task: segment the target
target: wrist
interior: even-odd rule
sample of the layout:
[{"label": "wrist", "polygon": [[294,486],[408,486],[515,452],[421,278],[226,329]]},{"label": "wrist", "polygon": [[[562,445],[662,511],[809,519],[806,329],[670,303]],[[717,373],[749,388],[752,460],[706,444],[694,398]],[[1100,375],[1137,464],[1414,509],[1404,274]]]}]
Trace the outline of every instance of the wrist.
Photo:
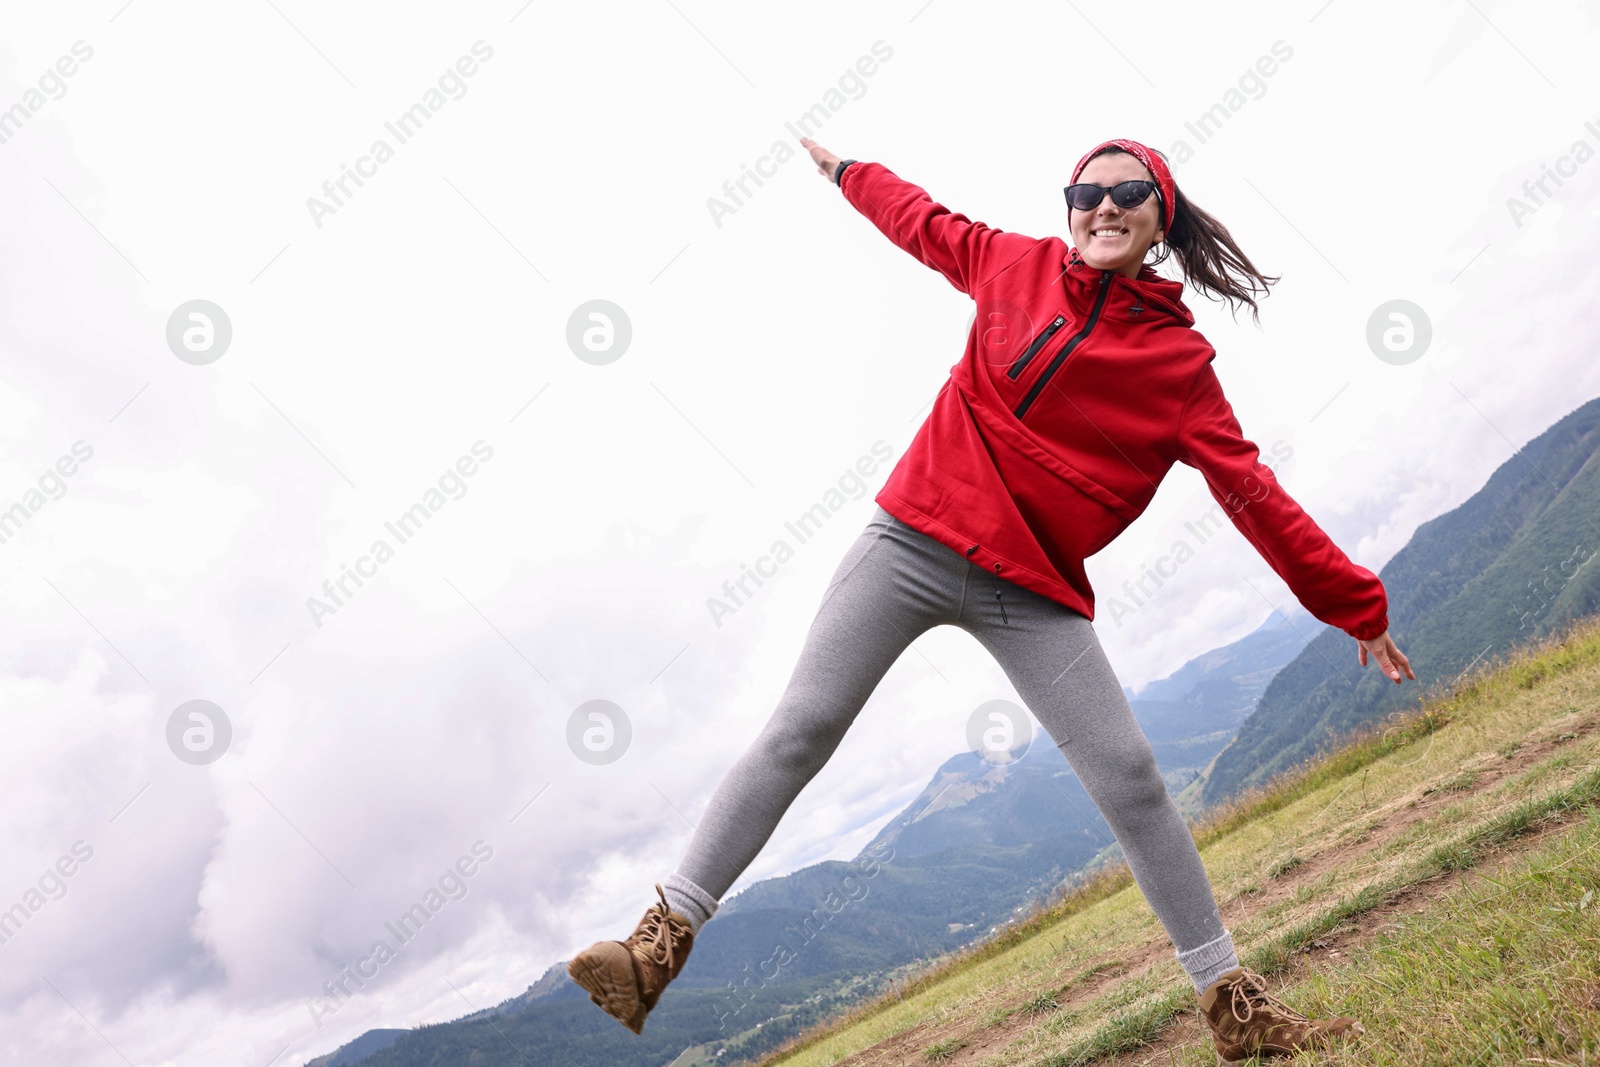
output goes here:
[{"label": "wrist", "polygon": [[840,184],[843,173],[848,166],[859,161],[853,159],[844,159],[839,162],[834,171],[833,175],[833,179],[836,185]]}]

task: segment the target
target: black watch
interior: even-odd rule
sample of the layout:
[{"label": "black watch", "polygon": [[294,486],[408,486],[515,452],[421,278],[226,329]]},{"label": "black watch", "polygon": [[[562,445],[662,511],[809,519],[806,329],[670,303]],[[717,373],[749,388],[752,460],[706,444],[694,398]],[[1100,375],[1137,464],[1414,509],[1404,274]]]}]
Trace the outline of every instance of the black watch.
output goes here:
[{"label": "black watch", "polygon": [[845,159],[840,161],[834,172],[833,179],[837,186],[840,182],[844,170],[850,165],[859,161],[852,159]]}]

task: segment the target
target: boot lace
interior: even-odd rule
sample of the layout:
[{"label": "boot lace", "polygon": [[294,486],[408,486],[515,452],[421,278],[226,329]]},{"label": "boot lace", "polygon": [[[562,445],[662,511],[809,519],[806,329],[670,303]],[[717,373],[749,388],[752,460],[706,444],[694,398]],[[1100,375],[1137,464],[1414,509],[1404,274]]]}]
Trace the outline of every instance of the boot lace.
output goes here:
[{"label": "boot lace", "polygon": [[635,947],[643,950],[647,958],[658,964],[665,965],[670,971],[674,967],[676,941],[680,938],[675,925],[669,921],[669,908],[662,887],[657,884],[656,888],[660,898],[659,903],[652,905],[645,915],[632,940]]},{"label": "boot lace", "polygon": [[1276,1013],[1288,1022],[1309,1023],[1309,1018],[1291,1008],[1266,990],[1263,977],[1253,971],[1245,970],[1244,974],[1231,986],[1230,1010],[1237,1021],[1246,1025],[1258,1011],[1264,1013]]}]

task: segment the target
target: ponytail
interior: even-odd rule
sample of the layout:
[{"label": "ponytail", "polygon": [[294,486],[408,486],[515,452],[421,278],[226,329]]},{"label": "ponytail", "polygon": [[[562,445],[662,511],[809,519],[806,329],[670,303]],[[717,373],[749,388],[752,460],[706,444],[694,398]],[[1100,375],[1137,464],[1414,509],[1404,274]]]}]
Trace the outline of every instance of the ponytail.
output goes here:
[{"label": "ponytail", "polygon": [[1269,285],[1279,282],[1281,277],[1263,275],[1240,249],[1224,225],[1185,197],[1181,190],[1174,186],[1175,211],[1172,225],[1163,242],[1163,248],[1151,264],[1163,263],[1170,253],[1175,254],[1184,279],[1208,297],[1227,301],[1231,312],[1237,314],[1238,305],[1245,304],[1251,306],[1253,319],[1259,324],[1259,308],[1255,294],[1267,295]]}]

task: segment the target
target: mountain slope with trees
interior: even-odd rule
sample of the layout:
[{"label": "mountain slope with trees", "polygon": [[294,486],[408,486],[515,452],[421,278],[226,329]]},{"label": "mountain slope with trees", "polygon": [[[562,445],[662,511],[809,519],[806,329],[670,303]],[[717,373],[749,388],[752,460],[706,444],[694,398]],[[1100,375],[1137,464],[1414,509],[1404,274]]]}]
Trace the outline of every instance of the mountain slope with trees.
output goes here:
[{"label": "mountain slope with trees", "polygon": [[1600,567],[1594,561],[1600,542],[1600,399],[1595,398],[1561,419],[1502,464],[1479,491],[1458,507],[1419,526],[1413,537],[1379,573],[1390,598],[1390,633],[1411,662],[1418,684],[1395,685],[1375,670],[1358,667],[1353,639],[1328,626],[1269,683],[1256,709],[1207,772],[1200,794],[1208,807],[1318,754],[1341,732],[1419,703],[1422,686],[1449,682],[1475,663],[1500,659],[1521,642],[1541,637],[1574,619],[1600,610]]}]

